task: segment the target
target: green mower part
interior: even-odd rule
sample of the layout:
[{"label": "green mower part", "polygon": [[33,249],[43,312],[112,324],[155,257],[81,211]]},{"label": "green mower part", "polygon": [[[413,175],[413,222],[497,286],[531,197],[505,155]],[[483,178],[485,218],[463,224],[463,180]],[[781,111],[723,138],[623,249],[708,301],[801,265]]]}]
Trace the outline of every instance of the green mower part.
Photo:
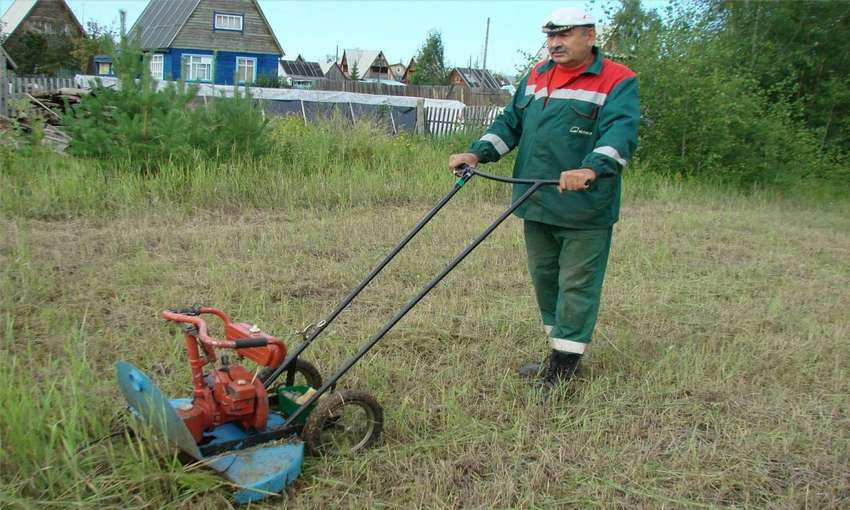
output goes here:
[{"label": "green mower part", "polygon": [[[278,410],[287,418],[292,415],[300,408],[302,404],[308,397],[301,398],[311,390],[316,391],[308,385],[295,385],[291,386],[282,386],[277,389],[277,402]],[[309,406],[298,416],[294,424],[302,426],[316,406],[316,401]],[[303,402],[297,402],[300,398]]]}]

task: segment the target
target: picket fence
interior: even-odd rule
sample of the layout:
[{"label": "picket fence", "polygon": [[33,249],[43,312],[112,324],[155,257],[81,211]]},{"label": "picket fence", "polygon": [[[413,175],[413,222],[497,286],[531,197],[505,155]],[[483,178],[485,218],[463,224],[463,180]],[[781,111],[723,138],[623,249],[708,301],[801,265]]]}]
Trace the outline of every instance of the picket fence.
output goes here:
[{"label": "picket fence", "polygon": [[362,82],[354,80],[315,80],[311,86],[311,90],[330,91],[340,91],[381,95],[417,97],[432,99],[457,100],[469,106],[495,106],[504,105],[511,96],[508,92],[498,89],[472,88],[452,85],[446,86],[415,85],[395,86],[381,83],[367,82]]},{"label": "picket fence", "polygon": [[8,89],[9,93],[13,96],[19,96],[39,90],[52,91],[56,91],[62,88],[71,88],[75,87],[74,78],[64,78],[45,76],[32,76],[28,77],[13,77],[9,80]]},{"label": "picket fence", "polygon": [[504,108],[493,106],[468,106],[462,109],[438,108],[426,107],[426,132],[432,136],[443,136],[459,132],[474,131],[481,131],[490,125]]},{"label": "picket fence", "polygon": [[4,116],[8,115],[9,103],[9,99],[24,98],[28,94],[38,91],[56,91],[62,88],[71,88],[75,87],[73,78],[65,78],[46,76],[31,76],[19,77],[13,75],[4,69],[0,71],[0,115]]}]

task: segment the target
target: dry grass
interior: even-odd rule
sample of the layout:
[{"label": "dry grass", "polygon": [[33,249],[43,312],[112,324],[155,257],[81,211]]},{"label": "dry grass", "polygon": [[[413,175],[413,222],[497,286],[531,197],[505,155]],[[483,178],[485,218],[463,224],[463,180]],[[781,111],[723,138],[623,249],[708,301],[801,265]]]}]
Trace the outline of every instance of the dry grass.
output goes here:
[{"label": "dry grass", "polygon": [[[850,506],[850,353],[849,344],[850,224],[846,206],[809,206],[669,185],[628,193],[614,243],[597,334],[581,378],[548,407],[538,406],[535,392],[512,374],[517,366],[544,354],[545,345],[532,299],[518,220],[510,220],[424,301],[344,381],[344,386],[370,390],[386,408],[383,442],[365,455],[308,459],[303,476],[286,496],[268,501],[269,507],[576,508],[790,507],[843,508]],[[7,214],[0,221],[0,310],[5,331],[0,349],[0,507],[219,507],[227,505],[229,489],[201,471],[183,469],[168,452],[147,442],[115,440],[75,453],[80,444],[106,433],[122,405],[111,368],[117,359],[127,359],[152,374],[168,394],[185,393],[190,385],[181,343],[156,315],[165,307],[207,302],[283,336],[323,316],[440,194],[424,190],[421,199],[393,205],[233,209],[161,210],[138,208],[130,213],[46,221]],[[327,374],[366,339],[502,209],[499,201],[475,199],[464,190],[307,354]]]}]

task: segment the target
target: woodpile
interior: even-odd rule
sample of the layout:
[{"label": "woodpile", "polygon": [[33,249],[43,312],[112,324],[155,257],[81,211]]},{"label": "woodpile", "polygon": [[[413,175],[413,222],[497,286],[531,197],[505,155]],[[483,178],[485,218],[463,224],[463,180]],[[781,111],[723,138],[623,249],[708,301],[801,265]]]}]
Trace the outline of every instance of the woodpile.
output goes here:
[{"label": "woodpile", "polygon": [[[21,98],[11,103],[9,119],[0,119],[0,132],[16,129],[26,134],[31,134],[36,125],[43,125],[43,144],[56,152],[63,153],[69,145],[72,139],[61,130],[62,115],[66,112],[66,108],[71,107],[79,103],[83,95],[88,94],[88,90],[72,88],[64,88],[56,90],[33,89]],[[12,139],[12,144],[18,144]]]}]

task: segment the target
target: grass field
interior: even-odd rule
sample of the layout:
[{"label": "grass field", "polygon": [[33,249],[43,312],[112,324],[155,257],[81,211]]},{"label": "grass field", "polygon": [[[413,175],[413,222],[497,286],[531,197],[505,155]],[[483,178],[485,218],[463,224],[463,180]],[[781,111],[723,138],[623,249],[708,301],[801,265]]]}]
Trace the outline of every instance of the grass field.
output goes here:
[{"label": "grass field", "polygon": [[[742,192],[654,177],[636,167],[626,181],[622,219],[616,228],[599,323],[580,378],[546,406],[539,406],[536,391],[513,375],[515,367],[543,356],[546,346],[531,294],[519,221],[512,218],[438,287],[344,379],[344,387],[367,389],[384,405],[386,424],[381,443],[364,455],[308,458],[302,478],[282,497],[269,500],[266,506],[289,508],[528,508],[701,508],[705,507],[848,508],[850,500],[850,204],[841,198],[784,198],[772,192]],[[170,448],[152,440],[116,438],[79,449],[108,433],[122,414],[123,401],[114,382],[113,363],[124,358],[150,373],[167,394],[186,394],[190,383],[181,339],[156,316],[161,309],[203,301],[282,336],[322,318],[453,182],[443,168],[445,154],[463,143],[384,138],[364,129],[336,139],[320,129],[281,127],[288,141],[275,161],[169,170],[147,177],[85,161],[5,153],[0,160],[0,324],[0,508],[227,507],[230,487],[200,469],[184,469]],[[306,354],[327,376],[506,206],[507,188],[473,180]],[[510,161],[489,169],[507,174]]]}]

